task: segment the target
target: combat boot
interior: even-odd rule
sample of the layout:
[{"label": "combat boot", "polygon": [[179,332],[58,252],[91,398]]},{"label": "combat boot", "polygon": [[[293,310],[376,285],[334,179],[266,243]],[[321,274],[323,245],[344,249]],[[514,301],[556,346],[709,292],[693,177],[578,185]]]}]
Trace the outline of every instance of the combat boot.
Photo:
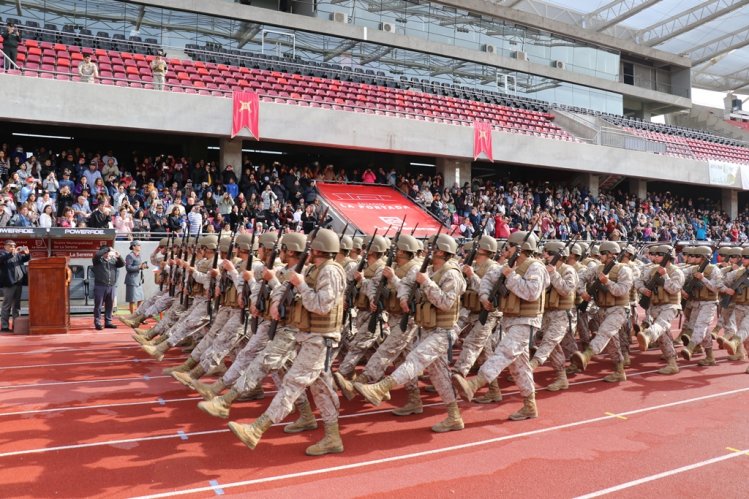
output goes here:
[{"label": "combat boot", "polygon": [[136,328],[140,326],[142,322],[143,322],[148,318],[144,315],[134,315],[130,317],[120,317],[121,322],[127,326],[132,328]]},{"label": "combat boot", "polygon": [[566,370],[561,370],[557,372],[557,376],[555,381],[547,387],[547,390],[553,392],[563,390],[567,390],[569,387],[569,383],[567,377]]},{"label": "combat boot", "polygon": [[454,387],[462,398],[469,402],[473,400],[476,391],[480,388],[488,384],[489,380],[485,379],[480,371],[479,374],[470,380],[455,372],[452,377],[452,382]]},{"label": "combat boot", "polygon": [[682,328],[681,334],[680,334],[679,338],[684,346],[686,346],[690,343],[692,334],[692,332],[690,329]]},{"label": "combat boot", "polygon": [[473,402],[481,404],[497,403],[502,401],[502,394],[498,385],[498,380],[496,379],[489,383],[487,392],[483,395],[474,399]]},{"label": "combat boot", "polygon": [[623,362],[625,367],[629,367],[631,366],[631,362],[630,353],[626,351],[622,353],[623,357]]},{"label": "combat boot", "polygon": [[215,397],[209,401],[202,401],[198,403],[198,408],[204,412],[215,417],[224,418],[228,418],[230,410],[231,404],[239,397],[241,393],[233,387],[229,392],[221,396]]},{"label": "combat boot", "polygon": [[395,416],[405,416],[413,414],[419,414],[423,413],[423,407],[418,388],[414,389],[412,388],[407,390],[407,400],[406,404],[391,411]]},{"label": "combat boot", "polygon": [[310,456],[319,456],[332,453],[341,453],[345,450],[340,435],[338,422],[334,423],[326,423],[324,426],[325,435],[320,441],[306,449],[305,453]]},{"label": "combat boot", "polygon": [[578,367],[579,371],[585,371],[590,360],[594,355],[594,353],[590,347],[588,347],[582,352],[575,352],[571,357],[570,362]]},{"label": "combat boot", "polygon": [[354,382],[358,381],[356,373],[352,376],[351,380],[346,379],[340,372],[335,372],[333,375],[337,384],[345,398],[350,401],[356,397],[356,391],[354,388]]},{"label": "combat boot", "polygon": [[693,356],[698,345],[695,343],[690,341],[690,343],[680,351],[680,355],[687,361],[691,361],[692,356]]},{"label": "combat boot", "polygon": [[733,335],[731,338],[723,341],[723,345],[730,356],[731,355],[735,355],[738,351],[740,347],[741,343],[739,338]]},{"label": "combat boot", "polygon": [[615,366],[615,371],[609,374],[610,375],[605,376],[603,380],[610,383],[621,382],[626,381],[626,373],[624,367],[623,362],[619,361]]},{"label": "combat boot", "polygon": [[671,375],[678,374],[680,370],[677,364],[675,356],[667,359],[667,365],[657,371],[659,374],[666,375]]},{"label": "combat boot", "polygon": [[580,370],[575,364],[570,364],[570,365],[566,367],[565,372],[567,376],[573,376],[581,371]]},{"label": "combat boot", "polygon": [[519,421],[527,419],[536,418],[538,415],[538,413],[535,401],[535,394],[531,394],[530,396],[524,397],[523,402],[523,407],[518,411],[510,415],[509,419],[513,421]]},{"label": "combat boot", "polygon": [[218,397],[220,393],[226,386],[220,378],[218,381],[212,384],[206,384],[199,381],[195,382],[192,386],[204,399],[204,400],[209,401],[215,397]]},{"label": "combat boot", "polygon": [[461,430],[464,429],[464,425],[458,406],[457,402],[450,402],[447,406],[448,417],[431,427],[432,431],[439,433]]},{"label": "combat boot", "polygon": [[134,331],[137,335],[144,336],[146,336],[151,330],[152,329],[135,328]]},{"label": "combat boot", "polygon": [[540,362],[535,357],[530,360],[529,364],[531,371],[535,371],[540,365]]},{"label": "combat boot", "polygon": [[198,365],[189,372],[176,372],[172,373],[172,377],[187,387],[192,387],[194,382],[198,380],[202,376],[206,373],[202,366]]},{"label": "combat boot", "polygon": [[318,425],[311,408],[309,401],[305,401],[302,406],[297,406],[300,413],[299,418],[294,422],[284,427],[284,433],[297,433],[309,430],[317,429]]},{"label": "combat boot", "polygon": [[170,375],[174,376],[174,373],[187,373],[199,363],[191,357],[188,357],[184,363],[164,369],[161,373],[165,375]]},{"label": "combat boot", "polygon": [[644,352],[648,350],[650,343],[650,339],[648,335],[647,330],[637,334],[637,340],[640,350]]},{"label": "combat boot", "polygon": [[740,341],[739,346],[739,347],[734,355],[730,355],[729,354],[728,359],[732,361],[742,361],[747,359],[747,357],[745,349],[743,345]]},{"label": "combat boot", "polygon": [[260,400],[264,399],[265,394],[262,385],[258,384],[251,390],[239,396],[238,401],[247,401]]},{"label": "combat boot", "polygon": [[698,365],[703,367],[712,366],[716,366],[717,364],[713,355],[712,348],[705,348],[705,358],[698,361]]},{"label": "combat boot", "polygon": [[365,384],[357,382],[354,383],[354,389],[358,392],[371,404],[375,406],[379,405],[389,392],[396,384],[393,378],[388,375],[379,382],[372,384]]},{"label": "combat boot", "polygon": [[255,421],[249,425],[242,424],[234,422],[230,422],[228,425],[231,431],[248,447],[254,450],[262,435],[272,426],[272,422],[268,416],[264,413]]},{"label": "combat boot", "polygon": [[131,336],[135,341],[141,345],[145,345],[149,344],[149,340],[144,336],[143,336],[136,334],[132,334]]},{"label": "combat boot", "polygon": [[142,348],[145,352],[153,357],[157,361],[162,361],[166,352],[167,352],[170,346],[166,340],[156,345],[143,345]]}]

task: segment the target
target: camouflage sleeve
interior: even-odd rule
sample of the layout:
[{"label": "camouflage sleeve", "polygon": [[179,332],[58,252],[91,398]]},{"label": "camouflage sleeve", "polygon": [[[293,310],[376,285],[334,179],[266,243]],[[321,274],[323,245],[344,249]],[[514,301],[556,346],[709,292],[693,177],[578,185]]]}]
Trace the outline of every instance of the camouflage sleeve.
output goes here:
[{"label": "camouflage sleeve", "polygon": [[684,284],[684,280],[685,280],[683,272],[679,268],[674,268],[670,274],[668,273],[664,275],[664,288],[668,293],[672,294],[676,294],[680,292]]},{"label": "camouflage sleeve", "polygon": [[227,272],[227,275],[231,280],[233,284],[236,289],[240,289],[240,287],[243,281],[237,269],[235,267],[235,269],[229,272]]},{"label": "camouflage sleeve", "polygon": [[723,275],[723,280],[721,289],[724,290],[730,288],[736,281],[740,274],[743,269],[741,267],[737,269],[729,271]]},{"label": "camouflage sleeve", "polygon": [[611,294],[616,297],[628,295],[633,283],[632,273],[628,266],[622,266],[619,271],[617,282],[609,281],[607,286]]},{"label": "camouflage sleeve", "polygon": [[520,298],[527,301],[534,301],[539,298],[550,282],[549,276],[547,270],[539,263],[535,262],[528,267],[523,277],[513,271],[507,278],[506,283],[507,288],[513,293]]},{"label": "camouflage sleeve", "polygon": [[[202,260],[196,263],[195,270],[192,275],[194,280],[198,283],[207,287],[210,283],[210,278],[207,272],[213,268],[208,264],[207,260]],[[201,271],[197,269],[203,269],[206,271]]]},{"label": "camouflage sleeve", "polygon": [[397,297],[400,301],[408,298],[410,291],[413,286],[415,282],[415,277],[420,269],[415,266],[411,269],[410,269],[406,276],[398,281],[396,288],[397,293]]},{"label": "camouflage sleeve", "polygon": [[635,282],[642,277],[642,271],[639,265],[630,265],[630,269],[632,270],[633,280]]},{"label": "camouflage sleeve", "polygon": [[470,278],[466,280],[467,288],[473,291],[478,292],[479,292],[480,288],[481,278],[474,272]]},{"label": "camouflage sleeve", "polygon": [[586,291],[586,285],[596,279],[598,274],[597,267],[588,267],[579,273],[578,288],[578,293],[582,293]]},{"label": "camouflage sleeve", "polygon": [[713,269],[712,276],[711,274],[710,278],[705,277],[702,281],[705,285],[705,286],[709,291],[717,293],[722,289],[723,285],[723,273],[721,269],[716,266]]},{"label": "camouflage sleeve", "polygon": [[362,287],[367,297],[370,301],[374,301],[376,292],[382,277],[382,274],[385,267],[383,264],[375,272],[374,276],[364,281]]},{"label": "camouflage sleeve", "polygon": [[454,306],[466,289],[466,283],[461,273],[456,269],[450,269],[444,273],[439,283],[436,283],[430,279],[425,281],[421,286],[421,288],[429,302],[441,310],[448,310]]},{"label": "camouflage sleeve", "polygon": [[489,269],[480,282],[479,289],[479,298],[482,300],[488,300],[491,293],[501,274],[501,271],[504,266],[502,265],[496,265]]},{"label": "camouflage sleeve", "polygon": [[635,277],[633,272],[633,279],[635,288],[640,292],[644,292],[646,288],[646,284],[650,277],[651,269],[647,269],[643,272],[640,272],[639,277]]},{"label": "camouflage sleeve", "polygon": [[158,249],[153,251],[150,256],[150,263],[155,266],[159,266],[165,259],[165,257],[160,251],[159,253]]},{"label": "camouflage sleeve", "polygon": [[301,297],[303,306],[310,312],[318,314],[327,314],[332,309],[336,302],[342,300],[345,286],[345,277],[339,266],[333,265],[326,265],[319,273],[315,289],[310,288],[304,281],[296,288]]},{"label": "camouflage sleeve", "polygon": [[563,297],[566,297],[575,292],[578,284],[578,275],[574,268],[569,267],[561,274],[556,270],[549,275],[551,284],[559,295]]}]

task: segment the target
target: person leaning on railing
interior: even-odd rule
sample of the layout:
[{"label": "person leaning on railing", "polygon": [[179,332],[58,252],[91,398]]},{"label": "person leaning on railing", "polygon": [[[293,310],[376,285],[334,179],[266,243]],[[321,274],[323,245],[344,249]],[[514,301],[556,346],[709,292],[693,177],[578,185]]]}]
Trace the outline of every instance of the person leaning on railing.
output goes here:
[{"label": "person leaning on railing", "polygon": [[[17,60],[18,46],[21,42],[21,36],[19,31],[13,22],[8,22],[5,30],[3,33],[3,50],[8,58],[12,63],[17,65]],[[7,66],[7,61],[3,60],[3,66]]]}]

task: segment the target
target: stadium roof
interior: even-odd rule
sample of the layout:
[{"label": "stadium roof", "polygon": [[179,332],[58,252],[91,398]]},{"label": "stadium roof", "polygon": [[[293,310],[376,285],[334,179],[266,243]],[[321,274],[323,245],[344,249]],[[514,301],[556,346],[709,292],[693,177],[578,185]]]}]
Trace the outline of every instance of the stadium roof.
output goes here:
[{"label": "stadium roof", "polygon": [[603,33],[640,44],[687,57],[693,62],[692,83],[694,87],[724,92],[742,90],[745,94],[749,86],[749,0],[546,0],[500,0],[500,5],[539,15],[549,19],[574,25],[590,31]]}]

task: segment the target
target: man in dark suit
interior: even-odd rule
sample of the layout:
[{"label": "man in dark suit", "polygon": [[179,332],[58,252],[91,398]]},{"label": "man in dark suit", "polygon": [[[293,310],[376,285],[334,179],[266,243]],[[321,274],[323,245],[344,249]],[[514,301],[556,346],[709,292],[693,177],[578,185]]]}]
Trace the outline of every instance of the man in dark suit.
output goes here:
[{"label": "man in dark suit", "polygon": [[20,307],[22,287],[27,275],[27,270],[24,264],[30,260],[29,248],[25,247],[16,247],[16,242],[9,240],[4,243],[4,250],[0,255],[0,287],[2,287],[3,301],[2,310],[0,314],[2,326],[0,332],[10,332],[10,315],[13,315],[15,326],[15,320],[20,314]]},{"label": "man in dark suit", "polygon": [[[106,244],[101,246],[97,253],[93,258],[93,269],[95,281],[94,292],[94,325],[97,330],[102,330],[104,327],[113,329],[117,327],[112,321],[112,316],[118,269],[125,266],[125,262],[120,253],[111,248]],[[104,325],[102,328],[101,317],[101,309],[102,303],[105,308],[104,321]]]}]

